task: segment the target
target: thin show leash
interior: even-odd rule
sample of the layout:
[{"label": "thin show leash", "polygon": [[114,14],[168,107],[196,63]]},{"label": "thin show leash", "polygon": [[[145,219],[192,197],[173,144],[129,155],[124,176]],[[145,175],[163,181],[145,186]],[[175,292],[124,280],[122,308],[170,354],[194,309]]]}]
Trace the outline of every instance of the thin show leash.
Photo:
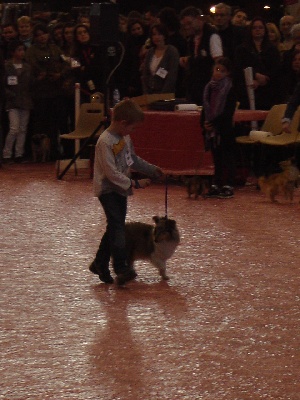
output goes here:
[{"label": "thin show leash", "polygon": [[168,177],[166,174],[165,181],[165,217],[167,220],[168,216]]}]

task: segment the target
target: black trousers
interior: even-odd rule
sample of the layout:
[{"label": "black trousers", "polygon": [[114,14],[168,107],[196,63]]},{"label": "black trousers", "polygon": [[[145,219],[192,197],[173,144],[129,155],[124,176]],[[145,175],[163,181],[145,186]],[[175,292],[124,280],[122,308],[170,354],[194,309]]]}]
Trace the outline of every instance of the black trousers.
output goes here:
[{"label": "black trousers", "polygon": [[104,210],[106,216],[107,222],[106,230],[102,238],[96,255],[95,260],[101,271],[105,273],[109,270],[109,266],[110,258],[112,257],[114,271],[117,274],[123,273],[128,268],[126,262],[125,231],[125,222],[127,210],[127,197],[118,194],[114,192],[104,194],[99,197],[100,202]]}]

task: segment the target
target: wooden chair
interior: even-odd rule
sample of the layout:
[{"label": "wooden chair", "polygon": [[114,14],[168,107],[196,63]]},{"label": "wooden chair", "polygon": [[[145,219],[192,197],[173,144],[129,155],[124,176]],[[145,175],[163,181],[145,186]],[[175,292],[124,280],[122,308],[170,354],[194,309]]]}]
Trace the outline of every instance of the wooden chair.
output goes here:
[{"label": "wooden chair", "polygon": [[[91,135],[105,118],[104,115],[104,103],[85,103],[81,104],[77,123],[74,131],[67,134],[60,135],[60,139],[71,140],[75,142],[75,154],[79,151],[80,147],[80,141],[84,139],[88,139]],[[61,174],[60,173],[60,169],[62,160],[57,160],[57,175]],[[76,161],[74,161],[75,174],[77,175],[77,163],[81,160],[79,159]],[[102,127],[96,135],[97,138],[101,134],[105,127]]]}]

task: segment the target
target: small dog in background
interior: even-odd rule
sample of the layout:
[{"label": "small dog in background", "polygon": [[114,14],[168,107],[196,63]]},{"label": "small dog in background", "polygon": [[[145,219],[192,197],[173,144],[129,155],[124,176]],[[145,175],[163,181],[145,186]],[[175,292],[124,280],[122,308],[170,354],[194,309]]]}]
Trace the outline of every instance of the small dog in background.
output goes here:
[{"label": "small dog in background", "polygon": [[293,201],[294,190],[296,185],[298,184],[299,174],[299,170],[295,164],[294,164],[293,160],[289,159],[281,162],[279,164],[283,172],[273,174],[268,177],[261,176],[258,180],[258,184],[262,191],[269,197],[272,202],[276,202],[275,196],[281,193],[291,202]]},{"label": "small dog in background", "polygon": [[200,195],[204,194],[207,184],[204,179],[200,176],[199,175],[195,175],[186,179],[185,183],[187,187],[188,198],[191,198],[192,195],[194,195],[194,199],[197,199]]},{"label": "small dog in background", "polygon": [[126,223],[125,230],[127,257],[128,266],[134,270],[134,261],[140,259],[149,260],[154,266],[158,268],[160,276],[165,280],[169,279],[166,273],[166,262],[174,253],[180,241],[180,235],[175,220],[169,219],[166,217],[153,216],[154,225],[138,222],[132,222]]},{"label": "small dog in background", "polygon": [[31,143],[32,155],[33,162],[45,162],[49,160],[50,156],[50,138],[45,134],[34,134],[31,139]]}]

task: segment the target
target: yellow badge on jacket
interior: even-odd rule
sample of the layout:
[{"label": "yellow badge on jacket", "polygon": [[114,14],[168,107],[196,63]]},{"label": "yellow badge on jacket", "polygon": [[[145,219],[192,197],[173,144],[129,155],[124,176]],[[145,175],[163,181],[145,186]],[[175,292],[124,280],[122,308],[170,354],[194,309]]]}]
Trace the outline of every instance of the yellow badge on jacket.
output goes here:
[{"label": "yellow badge on jacket", "polygon": [[125,145],[126,144],[124,139],[122,137],[119,142],[113,145],[113,152],[116,157],[123,149],[124,149]]}]

